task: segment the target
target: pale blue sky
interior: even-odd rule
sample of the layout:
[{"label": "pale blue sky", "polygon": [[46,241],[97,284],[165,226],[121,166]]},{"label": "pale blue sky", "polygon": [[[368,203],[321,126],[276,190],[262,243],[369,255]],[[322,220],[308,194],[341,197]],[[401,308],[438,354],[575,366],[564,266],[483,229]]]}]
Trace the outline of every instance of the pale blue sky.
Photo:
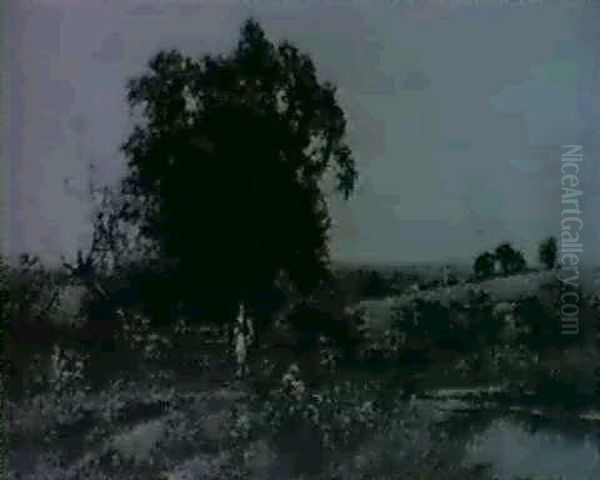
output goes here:
[{"label": "pale blue sky", "polygon": [[501,240],[511,240],[532,258],[537,242],[546,235],[560,233],[560,144],[583,144],[585,158],[581,178],[583,192],[585,260],[593,262],[598,254],[598,178],[598,39],[596,35],[599,9],[586,1],[458,2],[223,1],[9,0],[4,12],[5,67],[10,95],[5,103],[9,116],[4,155],[9,161],[10,212],[9,235],[11,251],[32,250],[51,258],[86,244],[88,233],[86,205],[76,195],[65,192],[65,178],[73,190],[85,190],[90,162],[97,163],[99,182],[114,182],[122,172],[123,161],[117,149],[132,126],[124,100],[125,79],[141,72],[148,58],[160,48],[178,47],[192,56],[232,48],[243,20],[253,14],[274,40],[289,39],[311,54],[322,76],[338,84],[340,101],[348,114],[350,141],[355,150],[362,181],[356,195],[347,203],[333,198],[332,250],[335,259],[353,261],[402,262],[470,259],[477,251],[493,247]]}]

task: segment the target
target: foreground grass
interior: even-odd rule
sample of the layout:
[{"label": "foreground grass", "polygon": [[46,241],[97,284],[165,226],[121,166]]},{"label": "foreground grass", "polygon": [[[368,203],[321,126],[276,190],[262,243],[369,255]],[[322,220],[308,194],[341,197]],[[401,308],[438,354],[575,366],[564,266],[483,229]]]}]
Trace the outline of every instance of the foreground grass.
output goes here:
[{"label": "foreground grass", "polygon": [[[509,404],[526,402],[574,406],[573,400],[580,398],[574,388],[586,358],[576,345],[537,345],[537,326],[541,310],[535,302],[522,304],[523,329],[512,332],[512,337],[491,337],[486,325],[501,325],[495,307],[497,302],[475,298],[471,303],[447,311],[438,304],[421,302],[411,311],[400,311],[396,329],[376,338],[364,337],[355,357],[343,360],[340,349],[327,340],[305,350],[269,341],[249,357],[249,373],[241,380],[236,377],[234,364],[225,339],[181,327],[157,329],[139,315],[123,326],[115,344],[83,345],[76,336],[62,336],[43,345],[11,344],[14,369],[9,389],[8,416],[10,478],[37,479],[121,478],[126,479],[233,479],[237,478],[276,479],[493,479],[488,467],[464,463],[467,440],[487,426],[489,421],[453,421],[455,410],[476,405],[491,398],[448,398],[430,393],[446,388],[504,385],[499,398]],[[449,345],[448,338],[474,340]],[[397,333],[405,334],[405,343],[399,342]],[[519,312],[519,304],[505,311]]]},{"label": "foreground grass", "polygon": [[322,375],[317,376],[293,364],[279,365],[280,356],[263,353],[255,358],[250,374],[243,380],[235,380],[234,367],[222,346],[191,345],[189,336],[181,344],[175,336],[158,341],[156,336],[148,336],[163,347],[151,354],[147,344],[121,353],[119,365],[105,363],[105,357],[81,350],[56,348],[47,359],[31,369],[32,376],[21,394],[9,399],[10,478],[34,479],[123,478],[222,479],[245,478],[395,478],[485,478],[483,471],[461,466],[461,448],[451,449],[439,426],[443,418],[434,404],[417,405],[403,399],[399,390],[392,395],[381,380],[343,379],[333,373],[335,366],[323,361]]}]

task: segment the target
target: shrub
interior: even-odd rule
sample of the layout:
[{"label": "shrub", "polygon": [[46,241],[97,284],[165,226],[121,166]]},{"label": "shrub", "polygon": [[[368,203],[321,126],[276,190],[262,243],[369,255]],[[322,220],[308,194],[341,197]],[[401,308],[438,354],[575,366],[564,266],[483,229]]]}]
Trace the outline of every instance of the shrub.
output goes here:
[{"label": "shrub", "polygon": [[24,254],[19,259],[19,264],[8,273],[8,290],[7,309],[10,322],[10,332],[22,342],[33,340],[49,343],[51,342],[51,334],[58,326],[52,322],[55,316],[60,287],[56,273],[50,271],[43,266],[38,257]]},{"label": "shrub", "polygon": [[519,343],[532,350],[539,350],[545,347],[559,344],[561,340],[560,324],[560,320],[557,315],[547,310],[538,297],[532,296],[518,301],[516,309],[517,329],[517,338]]},{"label": "shrub", "polygon": [[404,354],[414,359],[419,358],[426,359],[435,357],[437,351],[447,351],[462,354],[478,351],[489,345],[495,345],[500,339],[503,326],[503,319],[493,314],[493,302],[489,295],[483,290],[470,290],[467,300],[461,303],[452,300],[448,306],[436,300],[432,301],[418,298],[410,304],[403,306],[395,311],[392,323],[392,330],[401,335],[401,340],[397,343],[400,354]]},{"label": "shrub", "polygon": [[282,377],[278,385],[271,391],[263,409],[265,421],[271,432],[286,432],[295,427],[308,426],[318,432],[323,447],[331,450],[348,447],[375,425],[377,406],[367,398],[372,398],[372,385],[363,385],[363,391],[348,381],[328,383],[318,390],[312,387],[303,380],[301,371],[297,364],[292,364]]},{"label": "shrub", "polygon": [[299,353],[308,352],[317,350],[320,337],[325,337],[336,348],[341,349],[346,356],[352,354],[357,342],[357,334],[353,329],[353,323],[356,319],[354,312],[346,311],[333,311],[310,299],[299,303],[288,316],[288,322],[292,329],[296,338],[296,348]]},{"label": "shrub", "polygon": [[451,350],[463,348],[459,345],[460,337],[460,325],[454,323],[450,309],[438,301],[429,301],[417,298],[412,304],[401,308],[394,325],[406,338],[406,349],[410,352],[422,351],[427,354],[436,349],[447,349]]}]

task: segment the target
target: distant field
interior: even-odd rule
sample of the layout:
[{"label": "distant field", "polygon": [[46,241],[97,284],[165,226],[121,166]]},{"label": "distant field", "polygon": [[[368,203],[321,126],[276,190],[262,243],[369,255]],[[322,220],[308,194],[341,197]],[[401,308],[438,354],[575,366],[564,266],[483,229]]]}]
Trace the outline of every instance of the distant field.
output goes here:
[{"label": "distant field", "polygon": [[[387,329],[390,325],[392,309],[405,305],[416,299],[431,301],[438,301],[446,305],[451,301],[461,302],[465,300],[472,289],[481,289],[492,296],[495,301],[511,301],[534,294],[541,285],[558,281],[556,272],[540,271],[505,277],[498,277],[478,282],[468,282],[446,287],[439,287],[382,298],[361,300],[358,304],[359,308],[364,309],[368,321],[375,329]],[[588,270],[582,273],[581,282],[581,287],[585,294],[589,295],[600,294],[600,281],[595,271]]]}]

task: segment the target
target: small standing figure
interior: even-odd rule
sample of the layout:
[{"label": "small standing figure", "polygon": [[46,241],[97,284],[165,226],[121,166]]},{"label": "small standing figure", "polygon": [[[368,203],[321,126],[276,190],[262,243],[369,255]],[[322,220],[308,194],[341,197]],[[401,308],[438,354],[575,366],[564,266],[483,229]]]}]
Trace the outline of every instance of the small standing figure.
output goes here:
[{"label": "small standing figure", "polygon": [[445,265],[442,270],[442,277],[443,285],[446,287],[448,287],[450,282],[450,267],[447,265]]},{"label": "small standing figure", "polygon": [[246,363],[248,346],[252,343],[254,335],[254,331],[251,320],[246,316],[244,304],[241,302],[238,315],[234,329],[234,333],[235,351],[237,363],[237,376],[240,378],[246,374],[247,368]]}]

